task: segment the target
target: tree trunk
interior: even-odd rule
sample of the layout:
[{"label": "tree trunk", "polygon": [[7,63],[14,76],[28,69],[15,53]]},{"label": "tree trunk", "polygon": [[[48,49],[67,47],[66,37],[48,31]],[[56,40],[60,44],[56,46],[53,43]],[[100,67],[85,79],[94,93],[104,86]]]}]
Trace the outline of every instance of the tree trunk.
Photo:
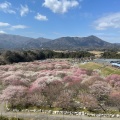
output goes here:
[{"label": "tree trunk", "polygon": [[106,112],[106,111],[101,104],[98,104],[103,111]]}]

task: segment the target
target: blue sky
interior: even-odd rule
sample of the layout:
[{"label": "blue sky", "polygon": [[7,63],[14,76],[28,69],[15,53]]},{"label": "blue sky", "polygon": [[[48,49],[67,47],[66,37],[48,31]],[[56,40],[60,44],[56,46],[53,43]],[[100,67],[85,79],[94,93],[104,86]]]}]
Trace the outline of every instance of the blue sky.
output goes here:
[{"label": "blue sky", "polygon": [[120,0],[0,0],[0,33],[3,34],[3,33],[10,34],[14,34],[31,37],[35,38],[42,37],[54,39],[59,37],[66,36],[76,36],[80,37],[92,35],[96,35],[104,40],[112,43],[116,42],[120,43]]}]

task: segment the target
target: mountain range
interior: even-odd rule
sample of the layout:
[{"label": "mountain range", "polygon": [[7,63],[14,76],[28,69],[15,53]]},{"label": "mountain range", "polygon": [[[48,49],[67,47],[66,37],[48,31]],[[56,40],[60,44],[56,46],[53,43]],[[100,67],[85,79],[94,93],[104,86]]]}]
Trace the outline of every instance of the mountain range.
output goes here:
[{"label": "mountain range", "polygon": [[97,37],[92,35],[87,37],[63,37],[55,39],[49,39],[43,38],[41,37],[36,39],[34,38],[26,37],[17,35],[1,34],[0,35],[0,49],[6,50],[10,50],[27,49],[44,49],[61,50],[68,50],[83,49],[88,48],[86,49],[91,49],[95,48],[93,49],[104,48],[120,48],[120,43],[115,43],[115,44],[107,42]]}]

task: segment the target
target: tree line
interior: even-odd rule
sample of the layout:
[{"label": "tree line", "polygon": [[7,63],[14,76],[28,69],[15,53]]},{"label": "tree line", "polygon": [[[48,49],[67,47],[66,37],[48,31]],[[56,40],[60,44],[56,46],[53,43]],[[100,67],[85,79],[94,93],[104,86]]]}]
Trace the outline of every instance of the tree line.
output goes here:
[{"label": "tree line", "polygon": [[120,59],[120,54],[116,51],[106,51],[100,56],[103,58],[112,59],[110,58],[115,59]]},{"label": "tree line", "polygon": [[57,52],[49,50],[27,50],[29,51],[24,50],[22,51],[1,51],[0,54],[0,65],[10,64],[14,63],[23,62],[28,62],[36,60],[40,60],[54,58],[82,58],[87,57],[94,56],[94,55],[86,51],[82,51],[70,52]]}]

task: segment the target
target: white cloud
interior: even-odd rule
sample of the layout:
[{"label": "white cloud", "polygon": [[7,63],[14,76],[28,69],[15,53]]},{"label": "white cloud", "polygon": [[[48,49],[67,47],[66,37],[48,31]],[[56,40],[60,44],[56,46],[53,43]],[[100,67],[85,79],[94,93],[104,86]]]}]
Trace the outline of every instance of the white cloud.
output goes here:
[{"label": "white cloud", "polygon": [[37,14],[35,17],[35,19],[42,21],[47,21],[49,19],[47,17],[38,13]]},{"label": "white cloud", "polygon": [[8,23],[0,22],[0,27],[6,27],[11,25]]},{"label": "white cloud", "polygon": [[94,25],[95,29],[100,30],[105,30],[109,28],[120,28],[120,12],[116,13],[113,13],[109,15],[105,16],[101,18],[100,18],[94,22]]},{"label": "white cloud", "polygon": [[[23,29],[28,28],[28,26],[22,25],[20,24],[16,25],[12,25],[8,23],[2,22],[0,22],[0,27],[4,27],[4,30],[10,30]],[[5,32],[1,30],[0,30],[1,33]]]},{"label": "white cloud", "polygon": [[43,6],[48,8],[54,12],[55,13],[65,13],[69,10],[68,9],[75,7],[79,5],[79,2],[76,0],[44,0]]},{"label": "white cloud", "polygon": [[12,6],[10,2],[4,1],[6,2],[0,3],[0,10],[6,13],[15,14],[16,13],[12,8]]},{"label": "white cloud", "polygon": [[16,25],[14,26],[10,26],[12,27],[9,29],[13,30],[18,29],[22,29],[29,28],[27,26],[23,25]]},{"label": "white cloud", "polygon": [[29,13],[29,9],[27,5],[23,6],[24,5],[21,5],[20,14],[22,16],[24,16]]},{"label": "white cloud", "polygon": [[5,34],[6,32],[2,30],[0,30],[0,34]]}]

